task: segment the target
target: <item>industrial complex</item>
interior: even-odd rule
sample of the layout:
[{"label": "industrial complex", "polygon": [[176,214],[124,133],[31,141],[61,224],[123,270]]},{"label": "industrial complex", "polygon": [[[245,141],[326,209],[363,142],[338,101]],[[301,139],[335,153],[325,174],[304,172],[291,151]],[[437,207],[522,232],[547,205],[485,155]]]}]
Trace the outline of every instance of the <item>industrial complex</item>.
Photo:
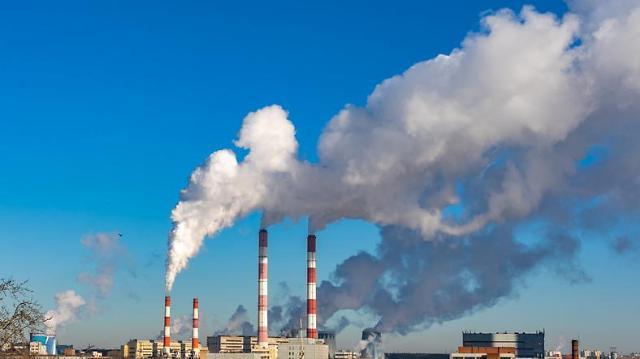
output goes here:
[{"label": "industrial complex", "polygon": [[[462,332],[462,345],[453,353],[385,353],[381,348],[383,334],[374,328],[363,329],[359,347],[348,350],[336,348],[336,336],[334,332],[317,330],[316,273],[316,235],[307,235],[306,331],[298,330],[298,334],[285,337],[270,337],[268,317],[268,232],[262,228],[258,234],[258,250],[257,335],[215,335],[206,337],[206,345],[201,345],[199,334],[199,298],[192,298],[192,328],[190,340],[174,340],[171,336],[171,296],[164,296],[163,334],[157,339],[131,339],[116,349],[108,350],[91,349],[77,350],[70,346],[58,345],[55,335],[33,333],[25,349],[33,359],[59,358],[63,359],[107,357],[118,359],[146,359],[150,358],[193,359],[356,359],[512,359],[520,358],[539,359],[620,359],[613,347],[608,353],[595,350],[580,350],[578,340],[572,340],[571,355],[555,351],[545,351],[545,331],[527,333],[523,332],[507,333]],[[2,356],[13,356],[10,351],[0,352]],[[632,358],[640,359],[640,355]]]}]

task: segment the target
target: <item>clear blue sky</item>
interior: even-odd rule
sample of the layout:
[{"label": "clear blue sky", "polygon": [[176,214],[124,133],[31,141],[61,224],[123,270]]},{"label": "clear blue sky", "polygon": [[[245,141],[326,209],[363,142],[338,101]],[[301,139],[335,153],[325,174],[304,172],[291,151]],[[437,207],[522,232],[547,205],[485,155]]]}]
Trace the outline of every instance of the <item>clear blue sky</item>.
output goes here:
[{"label": "clear blue sky", "polygon": [[[78,272],[92,267],[79,240],[89,233],[118,231],[135,259],[136,277],[119,270],[113,292],[97,311],[59,332],[60,343],[118,345],[129,338],[155,336],[161,328],[164,265],[169,214],[194,167],[216,149],[230,147],[245,113],[276,102],[289,110],[297,131],[301,157],[314,162],[317,138],[326,122],[346,103],[362,104],[376,84],[416,63],[457,47],[469,31],[477,30],[481,13],[506,7],[518,10],[527,2],[541,10],[564,14],[566,7],[561,1],[453,1],[441,2],[324,1],[308,4],[299,1],[216,5],[212,2],[136,1],[14,1],[0,5],[0,244],[0,275],[29,280],[37,298],[46,309],[52,306],[54,293],[70,288],[88,296],[88,290],[75,280]],[[493,308],[405,337],[388,338],[387,345],[391,350],[436,351],[451,350],[461,342],[460,330],[547,330],[549,349],[578,335],[586,345],[605,349],[614,344],[624,351],[636,350],[637,320],[640,316],[638,285],[633,285],[640,266],[629,257],[614,256],[601,242],[585,242],[579,257],[593,281],[573,286],[550,271],[541,270],[529,275],[515,297],[506,299]],[[255,317],[256,233],[259,218],[256,213],[210,241],[179,277],[174,290],[174,314],[190,313],[190,297],[199,296],[204,317],[203,337],[227,319],[238,304],[244,304]],[[284,223],[272,229],[270,280],[288,282],[295,293],[304,293],[305,224]],[[372,250],[379,239],[376,228],[359,222],[340,222],[319,233],[319,278],[325,280],[335,265],[360,249]],[[351,327],[338,342],[347,348],[354,344],[359,329]]]}]

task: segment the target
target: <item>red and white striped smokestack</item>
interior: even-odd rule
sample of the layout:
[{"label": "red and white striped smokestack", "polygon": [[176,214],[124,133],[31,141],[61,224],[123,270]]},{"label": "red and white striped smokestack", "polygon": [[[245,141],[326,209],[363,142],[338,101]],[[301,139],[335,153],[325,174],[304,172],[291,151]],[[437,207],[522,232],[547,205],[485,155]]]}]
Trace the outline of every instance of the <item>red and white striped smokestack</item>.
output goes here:
[{"label": "red and white striped smokestack", "polygon": [[264,228],[259,231],[259,273],[258,304],[258,345],[263,348],[268,348],[268,326],[267,309],[268,301],[267,297],[268,293],[268,260],[267,256],[268,234]]},{"label": "red and white striped smokestack", "polygon": [[199,357],[200,352],[199,337],[199,303],[198,298],[193,298],[193,318],[192,341],[192,345],[193,357]]},{"label": "red and white striped smokestack", "polygon": [[316,287],[316,235],[310,234],[307,238],[307,337],[309,338],[318,339],[318,334],[316,326],[317,316]]},{"label": "red and white striped smokestack", "polygon": [[164,327],[163,348],[163,352],[168,356],[170,353],[170,346],[171,342],[170,337],[170,311],[171,301],[170,296],[165,296],[165,306]]}]

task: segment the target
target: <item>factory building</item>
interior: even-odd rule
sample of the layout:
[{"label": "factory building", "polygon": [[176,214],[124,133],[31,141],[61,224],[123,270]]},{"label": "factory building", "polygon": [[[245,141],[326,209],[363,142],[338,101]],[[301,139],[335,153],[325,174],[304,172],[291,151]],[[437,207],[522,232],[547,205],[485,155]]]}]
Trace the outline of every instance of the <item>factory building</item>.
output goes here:
[{"label": "factory building", "polygon": [[488,347],[466,346],[459,347],[457,352],[450,354],[450,359],[515,359],[516,355],[516,348],[512,347]]},{"label": "factory building", "polygon": [[131,339],[126,344],[122,345],[120,350],[122,358],[131,359],[140,359],[165,357],[167,352],[170,358],[179,358],[184,359],[193,357],[192,346],[191,341],[171,341],[170,348],[169,346],[165,352],[164,337],[162,341],[139,339]]},{"label": "factory building", "polygon": [[[307,357],[311,353],[320,353],[326,350],[328,359],[328,346],[324,344],[324,340],[318,339],[277,337],[268,337],[266,348],[261,345],[256,336],[223,335],[207,336],[207,345],[209,353],[208,359],[245,359],[249,357],[255,357],[263,359],[282,359],[282,353],[295,352],[299,354],[304,352]],[[232,354],[254,354],[250,356],[230,355]],[[211,354],[230,354],[228,355],[221,355],[211,356]],[[320,357],[322,354],[314,354],[314,357]],[[294,351],[291,347],[296,347]],[[285,359],[289,355],[285,354]],[[314,349],[313,347],[319,347]]]},{"label": "factory building", "polygon": [[278,344],[277,348],[277,359],[298,359],[302,358],[307,359],[328,359],[328,347],[321,339],[303,338],[289,338],[287,342]]},{"label": "factory building", "polygon": [[418,353],[414,352],[410,353],[401,353],[395,352],[397,353],[385,353],[384,356],[385,359],[450,359],[450,354],[438,353]]},{"label": "factory building", "polygon": [[328,355],[329,359],[335,359],[336,347],[336,339],[335,332],[331,331],[319,331],[318,334],[318,338],[323,340],[325,345],[327,345],[328,349]]},{"label": "factory building", "polygon": [[[241,353],[260,352],[260,346],[258,343],[258,338],[255,336],[227,335],[216,335],[207,337],[207,348],[210,353]],[[268,337],[268,348],[277,348],[277,344],[289,342],[289,338],[281,337]]]},{"label": "factory building", "polygon": [[379,359],[384,353],[379,352],[379,348],[382,343],[382,337],[381,332],[376,330],[373,328],[367,328],[362,331],[361,340],[368,342],[361,351],[359,357],[363,358]]},{"label": "factory building", "polygon": [[150,358],[154,355],[154,341],[150,340],[132,339],[125,344],[121,346],[121,350],[123,358],[137,359]]},{"label": "factory building", "polygon": [[[55,335],[51,335],[40,333],[30,333],[30,351],[35,349],[36,353],[34,354],[40,354],[41,351],[48,355],[57,355],[56,344],[57,343]],[[32,345],[31,343],[36,343]]]},{"label": "factory building", "polygon": [[358,353],[354,351],[342,350],[336,350],[335,353],[335,359],[357,359],[358,357]]},{"label": "factory building", "polygon": [[248,352],[250,353],[208,353],[206,356],[207,359],[261,359],[262,357],[260,353],[254,353]]},{"label": "factory building", "polygon": [[539,331],[534,333],[485,333],[463,332],[463,347],[488,347],[515,348],[515,357],[522,358],[545,358],[544,339],[544,331]]},{"label": "factory building", "polygon": [[[330,332],[323,333],[324,339],[319,339],[316,324],[317,311],[316,292],[317,283],[316,272],[316,236],[312,234],[307,235],[307,325],[307,338],[292,338],[268,337],[268,233],[266,229],[261,229],[258,233],[258,289],[257,298],[258,310],[257,323],[258,331],[257,336],[219,335],[206,337],[207,351],[206,358],[211,359],[250,359],[254,358],[265,359],[299,359],[304,356],[313,359],[329,359],[329,347],[331,347],[331,359],[335,356],[335,334]],[[196,297],[193,302],[193,328],[191,344],[171,341],[171,298],[167,295],[164,301],[164,314],[163,321],[164,325],[162,342],[153,342],[152,356],[161,357],[184,358],[194,358],[200,356],[198,330],[199,322],[198,311],[199,303]],[[327,346],[325,340],[330,344]]]},{"label": "factory building", "polygon": [[237,353],[250,352],[251,344],[250,337],[245,336],[233,335],[217,335],[213,336],[207,336],[207,346],[210,353]]},{"label": "factory building", "polygon": [[159,357],[163,356],[167,353],[170,358],[192,358],[192,346],[191,341],[184,342],[182,341],[171,341],[170,346],[168,351],[164,346],[164,342],[154,341],[153,352],[155,357]]}]

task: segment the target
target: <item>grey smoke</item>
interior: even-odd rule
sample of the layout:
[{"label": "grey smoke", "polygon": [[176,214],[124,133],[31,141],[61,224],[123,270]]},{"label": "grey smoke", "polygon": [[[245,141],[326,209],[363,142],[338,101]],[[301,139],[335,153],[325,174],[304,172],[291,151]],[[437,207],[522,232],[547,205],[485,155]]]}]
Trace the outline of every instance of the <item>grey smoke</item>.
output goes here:
[{"label": "grey smoke", "polygon": [[300,296],[290,295],[287,293],[288,297],[283,305],[278,304],[272,305],[269,311],[270,328],[278,334],[285,336],[293,337],[297,336],[299,331],[301,328],[301,323],[306,323],[306,300],[303,300]]},{"label": "grey smoke", "polygon": [[[262,210],[264,227],[286,218],[308,218],[310,232],[342,218],[362,219],[381,227],[382,241],[375,253],[357,253],[336,268],[332,280],[320,283],[318,294],[319,323],[327,323],[339,310],[366,310],[378,315],[377,330],[403,334],[487,308],[512,295],[529,272],[547,265],[572,282],[590,280],[575,259],[581,236],[602,237],[604,232],[620,232],[620,237],[639,238],[632,225],[640,220],[640,140],[640,4],[636,1],[571,1],[571,12],[561,18],[526,7],[518,14],[504,9],[482,18],[482,32],[469,34],[457,50],[417,64],[378,85],[362,107],[348,105],[329,122],[319,141],[319,163],[313,164],[298,159],[295,131],[286,111],[275,104],[247,115],[235,145],[250,152],[241,162],[232,150],[215,151],[203,165],[195,170],[172,215],[174,226],[169,239],[166,285],[169,290],[176,276],[199,250],[205,237],[211,236],[253,211]],[[539,223],[538,241],[530,243],[517,233],[530,223]],[[295,300],[280,312],[290,321],[299,318],[299,302]]]},{"label": "grey smoke", "polygon": [[619,237],[615,238],[611,244],[612,248],[616,253],[621,254],[625,254],[637,248],[637,243],[634,241],[625,236],[621,236],[623,237]]},{"label": "grey smoke", "polygon": [[111,292],[114,282],[114,277],[118,269],[127,268],[131,275],[135,276],[131,262],[131,257],[129,253],[122,243],[122,236],[117,233],[95,233],[97,234],[87,235],[81,241],[82,246],[89,250],[89,254],[88,258],[95,268],[93,273],[85,271],[78,274],[77,279],[80,283],[86,284],[92,287],[95,293],[98,298],[104,298]]},{"label": "grey smoke", "polygon": [[98,312],[100,305],[99,301],[106,298],[110,294],[114,284],[114,277],[119,268],[127,268],[131,275],[135,275],[132,264],[130,254],[121,242],[121,235],[117,233],[96,233],[82,238],[80,242],[89,252],[87,257],[95,270],[81,272],[76,276],[79,283],[88,285],[91,289],[92,295],[86,299],[74,290],[70,289],[55,294],[56,308],[47,311],[45,316],[48,320],[45,323],[48,331],[53,333],[81,317],[85,318]]},{"label": "grey smoke", "polygon": [[229,319],[225,327],[215,332],[214,335],[255,335],[256,333],[254,327],[249,320],[246,309],[243,305],[239,305]]},{"label": "grey smoke", "polygon": [[[172,340],[175,339],[183,340],[189,338],[192,333],[192,318],[185,314],[178,316],[173,316],[171,319],[171,332],[170,332]],[[161,330],[155,339],[159,340],[163,339],[164,335],[164,330]]]}]

